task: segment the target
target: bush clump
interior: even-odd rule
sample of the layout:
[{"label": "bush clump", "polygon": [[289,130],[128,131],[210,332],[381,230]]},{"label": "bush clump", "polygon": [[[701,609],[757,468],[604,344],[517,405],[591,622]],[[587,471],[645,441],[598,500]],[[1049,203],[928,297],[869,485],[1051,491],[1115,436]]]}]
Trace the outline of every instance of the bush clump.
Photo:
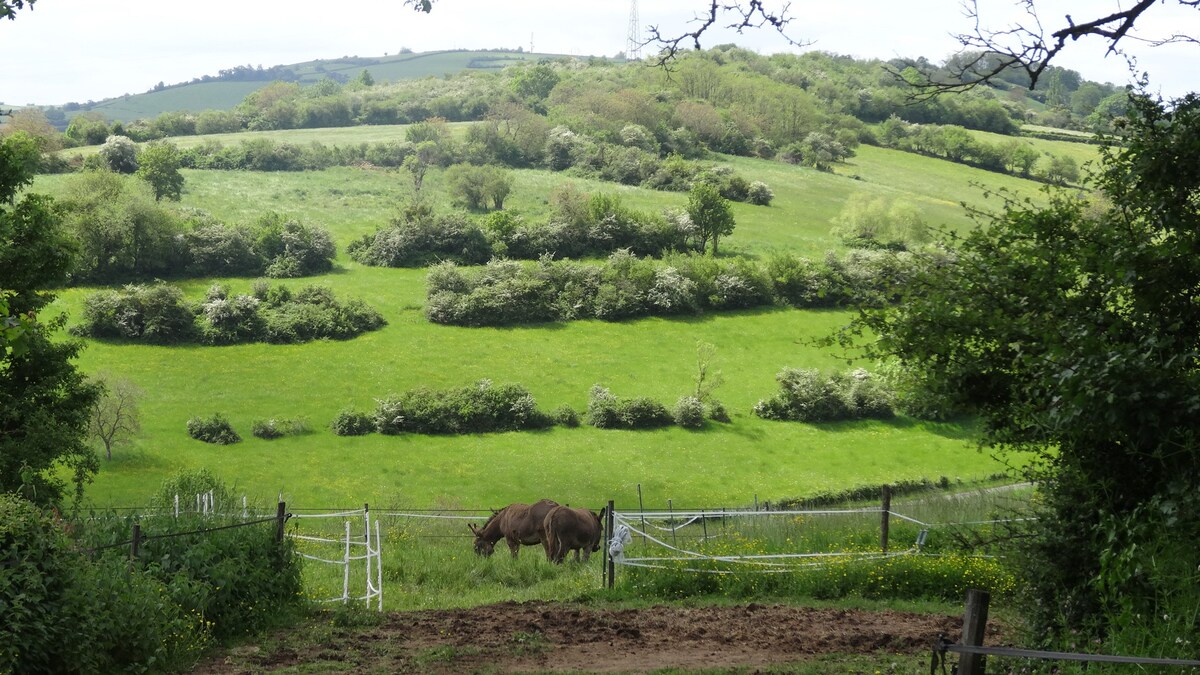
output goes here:
[{"label": "bush clump", "polygon": [[704,404],[697,398],[693,396],[680,397],[676,404],[673,415],[675,423],[683,428],[694,429],[700,428],[704,425],[705,417]]},{"label": "bush clump", "polygon": [[652,399],[644,397],[621,399],[612,394],[607,388],[597,384],[590,389],[586,420],[589,425],[599,428],[612,429],[646,429],[668,426],[674,423],[674,418],[664,405]]},{"label": "bush clump", "polygon": [[340,436],[357,436],[370,434],[376,431],[375,422],[371,414],[347,409],[339,412],[331,422],[330,427],[334,434]]},{"label": "bush clump", "polygon": [[300,418],[271,418],[263,420],[253,420],[252,425],[252,434],[256,437],[268,440],[289,436],[306,434],[311,432],[311,427],[306,419]]},{"label": "bush clump", "polygon": [[533,398],[524,387],[514,384],[496,385],[485,379],[471,386],[456,389],[438,390],[419,388],[379,400],[373,417],[375,428],[382,434],[418,433],[427,434],[458,434],[495,432],[545,428],[553,424],[552,418],[538,409]]},{"label": "bush clump", "polygon": [[347,247],[347,251],[352,259],[365,265],[385,267],[422,267],[446,260],[469,265],[481,264],[493,256],[491,247],[482,229],[459,214],[434,216],[431,211],[411,209],[406,216],[375,232],[364,236]]},{"label": "bush clump", "polygon": [[208,443],[223,445],[238,443],[243,440],[225,417],[218,413],[209,418],[193,417],[187,421],[187,428],[188,434],[191,438]]},{"label": "bush clump", "polygon": [[[15,495],[0,495],[0,537],[7,555],[0,576],[0,604],[4,609],[4,621],[0,623],[0,672],[29,673],[56,672],[141,672],[151,663],[159,671],[183,671],[193,664],[210,642],[212,636],[202,615],[191,611],[179,601],[185,584],[165,581],[141,567],[129,568],[127,548],[115,549],[96,561],[78,552],[79,543],[68,540],[65,522]],[[73,524],[77,530],[91,525]]]},{"label": "bush clump", "polygon": [[754,414],[766,419],[808,422],[825,422],[858,419],[889,419],[894,417],[891,391],[864,369],[826,375],[815,369],[786,368],[776,376],[782,390],[770,399],[760,400],[754,407]]},{"label": "bush clump", "polygon": [[161,281],[151,284],[128,284],[120,290],[104,290],[93,293],[85,298],[81,323],[71,328],[73,334],[86,337],[136,339],[157,344],[171,344],[190,341],[196,337],[195,311],[186,301],[178,288]]},{"label": "bush clump", "polygon": [[386,325],[381,314],[358,299],[338,301],[328,287],[307,286],[295,292],[260,280],[254,283],[251,294],[232,294],[221,284],[211,285],[203,301],[194,306],[185,301],[179,289],[162,282],[149,285],[129,285],[118,291],[109,290],[93,293],[85,299],[82,322],[71,329],[72,334],[89,337],[138,339],[163,344],[197,341],[211,345],[224,345],[250,342],[297,343],[320,339],[347,339]]}]

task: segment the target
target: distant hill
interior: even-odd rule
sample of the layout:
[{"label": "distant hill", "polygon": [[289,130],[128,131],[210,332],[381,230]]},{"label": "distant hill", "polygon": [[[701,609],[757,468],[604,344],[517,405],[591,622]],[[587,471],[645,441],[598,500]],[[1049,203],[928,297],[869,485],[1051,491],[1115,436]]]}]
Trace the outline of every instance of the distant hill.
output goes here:
[{"label": "distant hill", "polygon": [[398,54],[380,57],[353,57],[312,61],[263,69],[243,66],[223,71],[218,75],[201,77],[186,83],[156,86],[152,91],[94,102],[69,104],[63,107],[68,117],[85,111],[95,111],[114,121],[128,122],[156,117],[164,112],[182,111],[225,110],[232,109],[250,93],[273,81],[283,80],[309,84],[328,78],[343,82],[351,80],[366,69],[376,82],[382,83],[433,76],[441,76],[467,70],[485,71],[496,70],[525,61],[556,57],[560,55],[507,51],[468,51],[456,50]]}]

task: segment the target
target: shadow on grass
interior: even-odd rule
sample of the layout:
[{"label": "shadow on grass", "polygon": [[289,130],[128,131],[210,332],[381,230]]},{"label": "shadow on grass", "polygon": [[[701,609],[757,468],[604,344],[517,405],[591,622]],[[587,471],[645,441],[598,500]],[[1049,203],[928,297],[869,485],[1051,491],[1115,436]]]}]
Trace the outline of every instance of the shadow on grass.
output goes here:
[{"label": "shadow on grass", "polygon": [[949,439],[968,441],[975,441],[978,435],[978,422],[972,418],[964,418],[941,422],[927,421],[904,416],[899,416],[886,420],[871,419],[863,420],[849,420],[833,422],[801,422],[779,421],[785,424],[808,424],[821,431],[834,433],[867,431],[873,426],[882,426],[899,431],[922,431]]}]

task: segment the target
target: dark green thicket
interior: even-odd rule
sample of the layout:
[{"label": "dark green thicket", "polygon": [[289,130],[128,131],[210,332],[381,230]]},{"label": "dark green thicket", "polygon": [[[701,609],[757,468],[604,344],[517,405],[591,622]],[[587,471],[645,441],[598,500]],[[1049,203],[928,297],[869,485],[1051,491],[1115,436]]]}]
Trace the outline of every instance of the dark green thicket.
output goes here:
[{"label": "dark green thicket", "polygon": [[1116,639],[1135,634],[1152,637],[1166,652],[1177,653],[1197,635],[1194,574],[1200,561],[1193,539],[1200,529],[1196,497],[1200,474],[1200,385],[1195,356],[1200,350],[1200,199],[1200,98],[1191,95],[1167,105],[1146,96],[1134,96],[1120,143],[1105,145],[1096,182],[1108,201],[1091,203],[1073,194],[1054,194],[1045,209],[1011,202],[1002,213],[982,218],[980,227],[947,243],[958,264],[922,258],[902,302],[892,309],[867,315],[858,325],[878,335],[877,355],[897,355],[934,398],[980,414],[988,446],[1033,455],[1025,473],[1040,486],[1040,517],[1019,540],[1027,594],[1027,614],[1038,634],[1051,640],[1079,629]]}]

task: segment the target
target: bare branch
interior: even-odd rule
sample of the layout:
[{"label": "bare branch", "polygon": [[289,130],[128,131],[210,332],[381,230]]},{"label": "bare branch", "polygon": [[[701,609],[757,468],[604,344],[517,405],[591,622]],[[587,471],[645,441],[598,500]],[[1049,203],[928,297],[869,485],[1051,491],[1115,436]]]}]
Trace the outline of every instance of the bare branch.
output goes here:
[{"label": "bare branch", "polygon": [[[966,90],[991,81],[1007,70],[1016,69],[1028,76],[1030,90],[1035,87],[1054,59],[1071,42],[1090,36],[1100,37],[1108,41],[1107,53],[1122,55],[1121,45],[1124,41],[1135,40],[1154,46],[1181,42],[1200,43],[1196,38],[1179,34],[1160,39],[1149,39],[1131,33],[1140,17],[1160,0],[1138,0],[1127,9],[1077,23],[1069,13],[1063,17],[1066,25],[1047,33],[1033,0],[1021,0],[1026,18],[1000,30],[988,29],[980,14],[978,0],[963,0],[964,14],[975,23],[973,32],[955,36],[966,51],[980,50],[989,61],[987,67],[978,68],[978,59],[959,65],[938,82],[932,78],[916,85],[918,93],[913,98],[921,99],[947,92]],[[1200,9],[1200,0],[1176,0],[1180,5]]]},{"label": "bare branch", "polygon": [[654,46],[659,49],[653,65],[660,67],[669,68],[680,52],[689,48],[702,49],[701,38],[724,16],[732,21],[723,26],[741,33],[746,29],[760,29],[769,27],[777,32],[791,46],[808,46],[810,42],[793,40],[785,31],[792,19],[789,15],[791,3],[786,1],[778,12],[767,9],[761,0],[750,0],[727,3],[711,0],[706,12],[695,15],[689,23],[698,24],[696,29],[675,35],[665,35],[659,26],[650,26],[647,30],[648,38],[639,45],[643,47]]}]

